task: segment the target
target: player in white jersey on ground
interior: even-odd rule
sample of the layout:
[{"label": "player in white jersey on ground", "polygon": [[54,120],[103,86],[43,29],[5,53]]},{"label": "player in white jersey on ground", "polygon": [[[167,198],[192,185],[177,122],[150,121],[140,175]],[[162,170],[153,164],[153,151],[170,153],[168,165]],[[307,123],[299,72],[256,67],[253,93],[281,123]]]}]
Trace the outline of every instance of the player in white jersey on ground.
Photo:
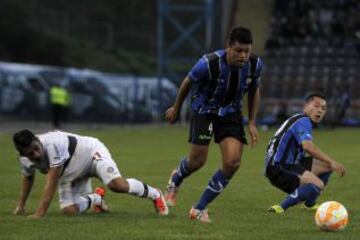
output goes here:
[{"label": "player in white jersey on ground", "polygon": [[16,208],[14,214],[24,214],[26,202],[34,181],[35,169],[46,175],[46,181],[39,205],[35,213],[28,217],[37,218],[44,216],[50,204],[57,187],[58,187],[60,208],[64,214],[76,214],[81,213],[92,207],[96,212],[109,210],[104,200],[105,189],[99,188],[92,194],[91,177],[98,177],[112,192],[127,193],[140,197],[151,199],[157,212],[161,215],[168,215],[168,209],[161,191],[133,178],[126,179],[122,177],[108,150],[102,142],[95,138],[58,131],[53,131],[38,135],[34,135],[30,130],[22,130],[14,134],[13,138],[14,144],[20,155],[20,162],[23,174],[22,183],[19,200]]}]

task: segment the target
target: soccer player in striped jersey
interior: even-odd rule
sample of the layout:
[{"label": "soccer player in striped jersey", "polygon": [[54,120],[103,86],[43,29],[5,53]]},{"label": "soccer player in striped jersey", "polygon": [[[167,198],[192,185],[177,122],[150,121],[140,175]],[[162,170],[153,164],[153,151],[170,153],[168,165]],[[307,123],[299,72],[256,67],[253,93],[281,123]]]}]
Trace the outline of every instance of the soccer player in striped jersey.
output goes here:
[{"label": "soccer player in striped jersey", "polygon": [[345,169],[343,165],[339,163],[319,149],[313,142],[312,131],[313,126],[321,121],[326,113],[327,107],[325,96],[319,93],[312,92],[305,97],[305,101],[303,109],[303,113],[296,114],[285,121],[277,131],[274,136],[270,141],[267,150],[265,164],[265,175],[274,186],[289,194],[280,204],[271,206],[267,211],[281,214],[290,207],[303,202],[308,209],[317,209],[316,199],[328,182],[330,175],[334,170],[341,178],[345,173]]},{"label": "soccer player in striped jersey", "polygon": [[249,118],[249,131],[251,139],[251,147],[255,146],[258,136],[255,122],[259,99],[259,85],[263,64],[261,59],[251,53],[252,43],[252,36],[249,29],[242,27],[236,27],[231,32],[227,48],[204,55],[191,70],[181,85],[177,97],[173,106],[167,110],[166,117],[170,123],[174,123],[178,118],[182,103],[192,87],[194,92],[191,98],[191,106],[193,114],[191,122],[189,140],[191,145],[189,155],[180,161],[177,169],[172,172],[165,197],[169,206],[175,206],[176,198],[181,184],[185,178],[202,167],[207,160],[209,145],[213,135],[221,150],[222,156],[222,167],[214,173],[199,200],[190,210],[189,217],[202,222],[210,222],[206,206],[222,192],[239,167],[244,145],[246,141],[242,116],[242,98],[248,92]]}]

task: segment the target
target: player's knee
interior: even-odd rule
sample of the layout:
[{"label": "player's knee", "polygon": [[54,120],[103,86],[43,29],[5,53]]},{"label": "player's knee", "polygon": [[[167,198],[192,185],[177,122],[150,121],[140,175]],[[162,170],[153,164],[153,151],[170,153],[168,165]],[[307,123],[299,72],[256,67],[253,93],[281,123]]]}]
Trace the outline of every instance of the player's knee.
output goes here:
[{"label": "player's knee", "polygon": [[223,166],[225,171],[231,173],[235,173],[238,169],[240,166],[240,159],[238,158],[234,158],[229,160],[224,161],[224,165]]},{"label": "player's knee", "polygon": [[317,181],[317,182],[313,184],[318,187],[321,191],[324,190],[325,186],[323,182],[324,181],[319,180],[321,181]]},{"label": "player's knee", "polygon": [[313,172],[305,171],[302,176],[303,178],[303,180],[302,181],[313,184],[317,187],[322,191],[324,189],[325,185],[323,181],[312,173]]},{"label": "player's knee", "polygon": [[114,192],[125,193],[127,193],[129,189],[129,187],[128,182],[124,179],[120,177],[114,179],[107,185],[110,190]]},{"label": "player's knee", "polygon": [[66,215],[75,215],[79,213],[78,209],[73,205],[72,206],[66,207],[61,209],[62,213]]}]

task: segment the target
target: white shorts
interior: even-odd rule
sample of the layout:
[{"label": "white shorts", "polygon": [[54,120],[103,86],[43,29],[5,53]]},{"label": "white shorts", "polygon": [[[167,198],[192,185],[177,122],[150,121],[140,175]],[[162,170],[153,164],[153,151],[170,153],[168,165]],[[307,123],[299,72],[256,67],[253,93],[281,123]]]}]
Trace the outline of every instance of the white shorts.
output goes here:
[{"label": "white shorts", "polygon": [[[97,140],[94,148],[95,150],[92,155],[90,164],[85,172],[78,169],[76,169],[81,171],[73,171],[77,174],[71,174],[61,180],[59,184],[59,196],[60,208],[62,209],[76,203],[76,198],[92,193],[92,189],[90,177],[95,176],[99,178],[103,183],[104,185],[108,185],[112,180],[116,178],[121,177],[121,174],[109,151],[104,144]],[[76,160],[72,159],[70,164],[72,163],[76,164]],[[78,154],[83,157],[86,153],[82,151],[83,155]],[[78,174],[78,172],[82,172],[82,174]],[[77,179],[76,175],[79,177]]]},{"label": "white shorts", "polygon": [[82,178],[84,179],[79,179],[73,182],[61,183],[60,183],[58,188],[59,198],[60,209],[62,209],[75,204],[76,200],[76,198],[92,193],[92,189],[91,180],[90,178]]},{"label": "white shorts", "polygon": [[94,153],[93,158],[93,164],[92,168],[94,169],[94,175],[98,177],[105,185],[107,185],[114,179],[118,177],[121,177],[121,174],[109,151],[105,146],[105,145],[100,142],[99,143],[98,148],[96,152]]}]

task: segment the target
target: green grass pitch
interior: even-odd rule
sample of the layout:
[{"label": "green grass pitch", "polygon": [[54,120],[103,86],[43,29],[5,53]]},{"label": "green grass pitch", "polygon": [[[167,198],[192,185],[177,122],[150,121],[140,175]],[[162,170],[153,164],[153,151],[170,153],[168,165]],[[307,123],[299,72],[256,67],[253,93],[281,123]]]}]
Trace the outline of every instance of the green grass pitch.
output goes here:
[{"label": "green grass pitch", "polygon": [[[127,195],[116,194],[109,191],[106,198],[111,208],[111,213],[97,215],[89,213],[74,217],[63,216],[60,211],[56,195],[46,216],[39,220],[30,220],[23,216],[13,216],[12,213],[18,197],[20,182],[20,173],[15,151],[11,143],[11,135],[6,133],[0,134],[0,239],[97,239],[227,239],[277,239],[307,239],[360,239],[360,158],[360,129],[337,129],[332,131],[320,130],[314,133],[315,143],[323,150],[345,165],[348,174],[343,178],[333,175],[327,188],[318,201],[335,200],[344,204],[349,211],[350,221],[345,231],[333,233],[322,232],[317,229],[314,222],[314,213],[305,211],[298,206],[289,210],[283,215],[279,216],[267,213],[266,208],[282,200],[285,194],[272,187],[262,175],[264,154],[268,140],[275,130],[260,133],[261,141],[255,149],[246,148],[242,160],[241,167],[225,190],[209,207],[209,213],[213,223],[205,224],[188,220],[187,215],[190,208],[198,199],[215,170],[220,167],[220,156],[218,146],[212,142],[207,164],[199,171],[184,181],[179,195],[178,206],[172,209],[169,216],[163,217],[157,216],[150,201]],[[188,152],[187,138],[188,127],[167,127],[114,128],[102,130],[84,130],[79,133],[98,137],[108,146],[123,176],[136,178],[164,190],[171,170],[176,167],[179,159]],[[37,205],[45,179],[43,175],[37,173],[36,182],[27,204],[27,212],[32,213]],[[96,185],[102,184],[97,180],[92,183]]]}]

